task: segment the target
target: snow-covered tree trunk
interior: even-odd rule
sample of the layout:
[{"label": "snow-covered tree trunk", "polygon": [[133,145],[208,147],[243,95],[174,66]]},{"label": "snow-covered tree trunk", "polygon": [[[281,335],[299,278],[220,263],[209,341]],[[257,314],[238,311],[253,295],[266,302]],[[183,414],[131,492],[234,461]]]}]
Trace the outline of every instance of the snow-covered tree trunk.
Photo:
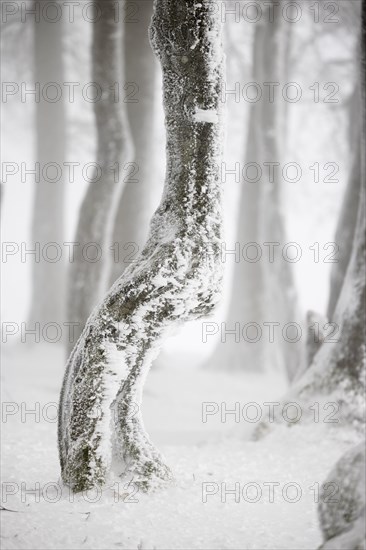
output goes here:
[{"label": "snow-covered tree trunk", "polygon": [[[100,173],[95,175],[96,181],[90,183],[81,205],[75,240],[78,244],[75,248],[74,260],[70,265],[68,303],[68,320],[79,323],[75,331],[76,340],[82,332],[89,314],[101,299],[108,285],[110,269],[110,259],[109,248],[118,204],[122,188],[122,179],[119,172],[132,153],[132,149],[125,106],[123,99],[124,73],[123,64],[123,26],[116,17],[116,8],[114,0],[100,0],[94,2],[95,8],[100,15],[93,24],[92,62],[93,66],[93,80],[103,92],[102,97],[94,103],[97,133],[97,151],[96,162]],[[70,352],[76,341],[69,343]],[[93,261],[99,252],[100,260]],[[119,93],[117,93],[115,83],[118,84]]]},{"label": "snow-covered tree trunk", "polygon": [[165,187],[160,205],[152,218],[149,238],[138,260],[125,271],[90,317],[68,363],[62,390],[59,417],[59,445],[62,479],[76,492],[105,482],[112,471],[131,478],[143,489],[147,490],[159,481],[172,479],[170,472],[144,430],[140,408],[144,380],[166,334],[173,325],[205,315],[211,311],[220,297],[222,276],[220,258],[222,224],[221,211],[221,185],[215,168],[221,160],[222,134],[222,117],[219,93],[223,78],[223,58],[220,17],[211,10],[210,0],[156,0],[150,34],[153,47],[162,67],[167,139],[167,166]]},{"label": "snow-covered tree trunk", "polygon": [[125,75],[128,86],[127,111],[135,152],[134,156],[121,173],[125,181],[124,188],[119,205],[113,233],[113,262],[110,279],[110,284],[114,283],[128,265],[134,261],[146,241],[150,219],[158,204],[161,193],[161,179],[157,170],[156,147],[156,128],[154,124],[155,113],[157,69],[157,63],[149,43],[148,30],[153,11],[153,0],[139,0],[133,4],[137,7],[136,21],[125,21]]},{"label": "snow-covered tree trunk", "polygon": [[[65,160],[65,108],[63,99],[51,101],[41,96],[41,100],[36,106],[36,160],[39,164],[40,181],[34,184],[35,188],[31,234],[32,247],[39,246],[41,251],[49,242],[61,246],[64,240],[64,181],[62,175],[64,169],[63,164]],[[41,256],[40,261],[32,264],[32,292],[29,319],[30,323],[38,322],[42,325],[51,321],[60,323],[65,319],[66,283],[66,273],[65,264],[61,261],[49,261]],[[39,83],[41,91],[46,84],[52,82],[61,85],[64,80],[63,71],[62,21],[50,22],[42,16],[34,24],[34,82]],[[34,6],[40,13],[42,6],[42,1],[35,1]]]}]

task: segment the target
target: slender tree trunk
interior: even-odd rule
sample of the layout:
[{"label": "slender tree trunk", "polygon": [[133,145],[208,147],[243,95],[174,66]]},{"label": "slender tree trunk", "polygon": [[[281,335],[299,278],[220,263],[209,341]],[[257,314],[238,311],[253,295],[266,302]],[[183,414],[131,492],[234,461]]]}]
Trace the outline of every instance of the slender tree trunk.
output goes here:
[{"label": "slender tree trunk", "polygon": [[[246,323],[255,322],[260,322],[262,315],[262,295],[263,287],[262,266],[261,262],[248,262],[240,255],[235,264],[232,287],[230,293],[230,300],[226,317],[226,326],[228,330],[235,330],[239,323],[240,333],[240,341],[237,335],[233,334],[218,342],[208,362],[210,368],[237,370],[263,370],[264,366],[263,347],[263,342],[249,343],[242,338],[241,330]],[[237,227],[236,238],[241,252],[245,243],[258,242],[259,238],[258,221],[262,191],[262,182],[250,183],[241,181],[239,212]],[[241,160],[241,166],[247,162],[260,163],[259,155],[261,128],[259,128],[261,107],[260,103],[255,103],[250,106],[248,130],[244,129],[243,102],[230,104],[229,116],[236,131],[235,119],[241,116],[243,120],[243,126],[242,130],[245,135],[246,151],[243,158],[237,157],[230,159],[231,165]],[[243,73],[250,75],[247,81],[260,82],[263,48],[263,42],[265,38],[264,27],[255,25],[252,49],[253,57],[250,69],[245,73],[245,65],[242,69]],[[231,71],[236,75],[231,79],[235,82],[238,73],[236,64]],[[236,155],[243,154],[237,146],[235,150]],[[228,153],[232,152],[231,147]]]},{"label": "slender tree trunk", "polygon": [[329,320],[332,320],[345,277],[352,250],[352,246],[357,219],[357,215],[359,196],[359,188],[361,181],[361,143],[360,139],[361,127],[360,115],[359,110],[361,93],[359,84],[357,81],[355,90],[350,99],[349,118],[349,139],[352,160],[349,181],[346,190],[339,219],[335,236],[335,241],[339,247],[339,253],[338,262],[333,264],[331,272],[330,293],[328,304],[327,313]]},{"label": "slender tree trunk", "polygon": [[[261,165],[264,170],[264,163],[280,163],[279,167],[274,167],[272,181],[268,182],[268,173],[266,176],[263,190],[259,223],[259,241],[264,246],[264,242],[278,244],[272,259],[268,260],[268,255],[262,263],[264,283],[262,297],[265,307],[264,314],[267,321],[280,323],[275,332],[277,337],[272,344],[265,339],[267,361],[272,361],[277,370],[285,369],[289,380],[293,379],[299,366],[301,340],[295,343],[296,334],[288,334],[282,330],[289,323],[298,322],[297,300],[291,264],[284,259],[278,250],[287,242],[282,206],[281,164],[284,159],[284,150],[286,130],[285,123],[287,116],[286,106],[277,89],[275,98],[266,93],[262,105],[262,116],[260,121],[261,135]],[[266,24],[263,54],[263,70],[261,82],[280,82],[279,90],[288,80],[288,74],[291,26],[283,20],[279,9],[273,6],[273,22]],[[270,20],[268,12],[265,21]]]},{"label": "slender tree trunk", "polygon": [[128,90],[133,96],[127,100],[127,110],[135,151],[134,162],[127,165],[123,173],[125,184],[119,205],[113,235],[113,263],[110,280],[110,284],[114,283],[128,265],[134,261],[146,241],[149,223],[154,210],[157,206],[161,192],[160,181],[157,177],[155,147],[156,135],[154,123],[154,115],[156,95],[156,84],[157,68],[156,61],[149,43],[148,30],[153,11],[153,0],[139,0],[134,3],[137,9],[136,22],[125,22],[125,64],[126,82],[131,83]]},{"label": "slender tree trunk", "polygon": [[[128,123],[123,100],[124,73],[123,66],[123,25],[117,22],[113,0],[98,0],[94,2],[95,8],[101,15],[94,24],[92,52],[93,72],[93,81],[99,84],[103,92],[102,98],[94,103],[97,133],[97,156],[96,160],[101,176],[98,181],[90,183],[81,205],[75,241],[79,243],[75,248],[75,258],[70,267],[69,280],[69,301],[68,305],[69,321],[79,323],[75,330],[76,340],[80,336],[88,316],[101,299],[108,285],[110,269],[110,260],[109,247],[118,203],[122,188],[122,182],[116,166],[123,167],[126,160],[131,157],[132,151],[129,135]],[[116,95],[115,83],[119,84],[119,94]],[[69,343],[70,352],[76,341]],[[95,261],[98,253],[101,257]]]},{"label": "slender tree trunk", "polygon": [[[366,363],[364,335],[365,331],[366,268],[365,264],[366,244],[365,209],[366,159],[366,120],[365,105],[366,101],[365,84],[365,55],[364,51],[365,41],[361,43],[363,48],[362,85],[362,99],[358,97],[356,110],[362,113],[362,122],[361,143],[356,143],[356,149],[360,145],[361,155],[360,184],[355,178],[351,178],[352,185],[358,189],[358,211],[351,253],[343,283],[332,318],[335,324],[336,331],[333,342],[323,344],[314,358],[312,365],[296,383],[286,399],[304,403],[303,411],[316,394],[318,399],[321,394],[330,397],[340,405],[340,424],[348,423],[354,427],[363,430],[365,409],[365,375]],[[363,39],[365,36],[365,1],[363,7]],[[349,194],[346,194],[344,201],[348,201]]]},{"label": "slender tree trunk", "polygon": [[[362,129],[359,142],[354,145],[357,150],[360,144],[361,156],[360,183],[353,177],[350,181],[358,190],[358,209],[351,253],[346,272],[333,316],[334,329],[333,340],[323,344],[315,355],[312,364],[293,385],[283,399],[283,403],[295,402],[302,410],[301,422],[314,418],[310,405],[322,400],[337,404],[337,420],[341,426],[348,425],[363,432],[365,409],[365,376],[366,364],[364,334],[365,330],[366,267],[365,263],[366,243],[365,219],[366,147],[366,126],[365,106],[366,102],[365,85],[365,55],[363,50],[362,79],[362,99],[358,96],[356,111],[362,114]],[[260,437],[268,430],[268,424],[264,423],[259,425],[254,437]],[[362,48],[365,48],[365,0],[363,6],[364,15]],[[278,413],[274,418],[278,423],[284,420]],[[345,198],[347,202],[349,194],[346,194]]]},{"label": "slender tree trunk", "polygon": [[193,0],[156,0],[151,30],[152,45],[162,65],[167,139],[167,167],[165,187],[161,203],[152,219],[149,238],[137,262],[127,269],[89,319],[81,337],[69,360],[62,389],[59,420],[59,444],[62,478],[76,492],[105,482],[112,469],[120,475],[131,476],[140,487],[147,490],[158,481],[171,479],[170,472],[144,430],[140,408],[138,414],[132,414],[140,406],[144,380],[167,332],[174,324],[205,315],[212,310],[220,296],[222,276],[220,258],[222,224],[221,213],[221,186],[215,166],[221,161],[222,119],[219,93],[223,77],[220,16],[211,12],[209,0],[202,0],[198,4]]},{"label": "slender tree trunk", "polygon": [[[279,254],[277,250],[271,263],[265,253],[258,261],[251,262],[241,257],[235,268],[233,286],[227,318],[227,325],[231,330],[239,321],[241,331],[239,342],[233,340],[219,344],[210,362],[222,367],[261,370],[270,369],[284,370],[291,380],[299,364],[299,345],[286,342],[282,337],[282,328],[288,323],[296,321],[296,296],[290,267]],[[279,169],[275,169],[273,181],[269,182],[264,164],[269,162],[278,163],[283,159],[284,123],[285,113],[280,107],[278,96],[273,103],[265,93],[262,98],[251,104],[249,130],[246,155],[243,161],[259,167],[262,171],[262,178],[257,182],[242,182],[237,240],[241,250],[246,243],[258,243],[262,250],[267,250],[264,243],[274,243],[283,244],[286,240],[281,204]],[[263,13],[263,21],[255,24],[253,44],[253,66],[252,81],[260,84],[263,89],[263,82],[280,82],[286,79],[288,42],[289,38],[288,29],[281,26],[281,16],[277,14],[279,8],[273,10],[267,5],[267,13]],[[256,332],[246,334],[246,340],[242,333],[244,327],[254,323],[258,325],[259,337],[255,342]],[[270,343],[267,322],[279,323],[280,327],[274,329],[274,341]],[[270,23],[270,12],[276,14],[274,20]],[[252,249],[248,249],[248,255],[253,254]]]},{"label": "slender tree trunk", "polygon": [[359,201],[361,177],[361,127],[359,115],[361,89],[357,81],[354,92],[350,97],[349,118],[349,141],[351,152],[351,160],[350,176],[344,196],[335,236],[335,241],[339,248],[338,261],[332,265],[330,277],[330,290],[326,318],[313,311],[307,311],[307,327],[306,360],[301,370],[297,373],[299,378],[312,363],[316,354],[323,344],[327,332],[319,328],[316,338],[314,332],[314,322],[320,327],[328,326],[327,322],[333,322],[335,310],[343,285],[351,255],[356,226]]},{"label": "slender tree trunk", "polygon": [[[342,347],[334,348],[329,354],[329,363],[325,365],[330,371],[330,375],[337,373],[335,383],[339,381],[349,392],[347,404],[352,413],[349,420],[353,423],[359,419],[363,435],[361,443],[345,453],[333,468],[326,479],[341,489],[340,498],[334,499],[321,498],[318,507],[319,519],[324,541],[319,549],[326,550],[337,548],[343,550],[362,548],[365,540],[365,457],[364,418],[362,414],[364,407],[365,373],[365,284],[366,273],[365,264],[365,225],[366,203],[365,197],[366,169],[366,0],[362,1],[361,45],[361,100],[356,103],[362,115],[360,142],[360,185],[353,176],[357,170],[353,169],[349,185],[353,185],[359,192],[360,201],[352,251],[342,289],[334,312],[337,318],[343,313],[344,338],[342,333]],[[355,192],[348,190],[345,199],[346,204],[350,202],[348,197]],[[341,219],[345,217],[345,207],[341,214]],[[315,369],[319,365],[319,361],[315,361]]]},{"label": "slender tree trunk", "polygon": [[[63,100],[53,102],[42,97],[36,108],[36,160],[39,164],[40,180],[35,186],[32,228],[31,227],[32,247],[39,246],[40,250],[48,251],[51,262],[40,253],[40,260],[32,265],[32,293],[29,317],[30,323],[38,322],[42,325],[49,322],[61,322],[65,319],[66,283],[65,264],[61,261],[52,262],[54,250],[46,245],[51,242],[61,247],[64,239],[64,181],[62,176],[65,158],[65,108]],[[41,16],[34,28],[34,66],[35,82],[39,83],[41,91],[47,83],[54,82],[59,84],[64,81],[63,68],[62,21],[51,23]],[[35,6],[39,11],[42,6],[42,1],[36,1]],[[57,177],[58,172],[61,176],[57,182],[50,181]]]}]

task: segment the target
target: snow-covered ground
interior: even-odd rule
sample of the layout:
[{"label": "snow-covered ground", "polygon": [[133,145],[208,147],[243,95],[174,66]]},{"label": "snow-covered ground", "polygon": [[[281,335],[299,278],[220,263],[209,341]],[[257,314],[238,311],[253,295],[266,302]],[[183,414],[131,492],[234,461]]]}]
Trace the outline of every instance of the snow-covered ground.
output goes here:
[{"label": "snow-covered ground", "polygon": [[[8,346],[4,353],[2,434],[3,438],[2,497],[3,549],[67,549],[154,549],[316,549],[322,541],[317,518],[318,491],[335,462],[359,438],[351,432],[322,422],[293,427],[285,422],[262,439],[255,441],[250,437],[257,424],[248,421],[257,412],[244,406],[253,401],[265,410],[264,402],[279,401],[285,385],[274,376],[228,374],[199,368],[184,354],[151,371],[147,382],[143,403],[144,420],[149,433],[165,456],[175,475],[175,485],[148,495],[135,491],[135,487],[116,482],[100,494],[94,491],[84,495],[71,495],[60,483],[57,449],[55,413],[64,365],[63,352],[57,345],[41,344],[32,348],[28,345]],[[223,423],[220,413],[234,408],[237,401],[242,415],[237,423],[234,414],[227,414]],[[203,419],[202,410],[217,412]]]}]

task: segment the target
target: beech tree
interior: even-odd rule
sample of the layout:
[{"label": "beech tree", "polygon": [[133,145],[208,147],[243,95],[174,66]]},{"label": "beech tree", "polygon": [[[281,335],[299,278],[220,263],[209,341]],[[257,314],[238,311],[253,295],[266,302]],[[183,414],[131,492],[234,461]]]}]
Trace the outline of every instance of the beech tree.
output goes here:
[{"label": "beech tree", "polygon": [[[314,401],[314,395],[319,399],[323,396],[339,404],[339,417],[342,423],[349,424],[357,429],[363,427],[365,408],[364,396],[365,390],[365,369],[366,365],[364,336],[365,332],[365,295],[366,277],[365,254],[366,250],[365,211],[365,181],[366,167],[365,154],[366,148],[365,137],[366,133],[365,122],[365,84],[362,80],[362,95],[357,93],[355,111],[362,114],[362,129],[356,149],[360,146],[361,154],[354,157],[360,159],[360,166],[353,168],[350,183],[355,188],[352,192],[348,188],[344,200],[347,205],[350,195],[356,195],[358,205],[350,255],[344,275],[340,291],[331,293],[331,297],[338,294],[336,305],[332,318],[335,330],[335,338],[322,344],[313,359],[311,366],[296,382],[285,397],[285,401],[295,401],[303,404],[303,412],[309,403]],[[343,207],[341,211],[341,219],[345,220],[344,213],[347,208]],[[358,58],[365,59],[364,51],[358,53]],[[353,176],[358,171],[360,175],[359,180]],[[363,61],[362,74],[363,80],[365,63]],[[348,239],[344,243],[347,247]],[[334,284],[334,276],[331,283]]]},{"label": "beech tree", "polygon": [[[314,362],[315,373],[311,376],[312,385],[324,388],[324,381],[328,385],[330,376],[336,375],[333,384],[341,383],[342,405],[346,405],[346,416],[350,422],[363,430],[364,426],[365,357],[365,280],[366,274],[365,261],[365,228],[366,131],[366,1],[362,1],[361,61],[361,95],[357,95],[353,112],[361,113],[361,125],[356,127],[356,137],[360,146],[357,150],[340,218],[347,227],[344,232],[338,224],[337,233],[345,237],[345,244],[349,243],[352,222],[347,218],[354,215],[355,196],[360,200],[353,239],[353,245],[349,261],[343,256],[339,271],[345,273],[334,314],[335,319],[342,319],[342,332],[340,344],[326,353],[325,345],[320,351]],[[340,458],[330,472],[323,487],[329,487],[329,483],[336,487],[339,495],[336,499],[325,499],[325,490],[319,501],[318,510],[319,519],[324,541],[320,548],[324,550],[337,549],[343,550],[363,548],[366,534],[365,521],[365,443],[364,433],[360,444],[355,445]],[[319,372],[320,359],[327,359],[322,377]],[[339,273],[332,280],[332,284],[339,288]],[[334,291],[330,295],[329,306],[332,310],[332,301],[338,292]],[[302,384],[302,392],[307,387]],[[359,173],[359,180],[354,176]]]},{"label": "beech tree", "polygon": [[[62,176],[65,157],[65,106],[62,97],[57,101],[50,101],[42,96],[36,107],[36,160],[39,164],[39,181],[34,184],[35,189],[31,233],[32,247],[40,246],[41,251],[49,242],[61,245],[64,239],[64,180]],[[66,271],[64,262],[60,261],[53,262],[41,257],[41,261],[32,263],[32,294],[29,318],[30,323],[62,322],[64,318],[66,295]],[[60,83],[64,82],[63,71],[62,21],[51,22],[42,16],[34,22],[34,81],[39,84],[41,91],[48,82]],[[35,13],[41,13],[42,1],[34,1]]]},{"label": "beech tree", "polygon": [[[241,328],[245,322],[257,322],[261,317],[261,293],[264,284],[260,262],[246,262],[241,255],[235,262],[232,286],[230,290],[230,300],[226,317],[226,323],[229,329],[233,331],[239,322]],[[262,343],[249,344],[241,337],[239,343],[231,334],[226,341],[218,342],[209,359],[208,364],[210,368],[238,370],[261,370],[264,366]],[[237,223],[236,240],[239,244],[241,249],[245,242],[259,242],[258,229],[261,194],[261,184],[241,182],[239,216]],[[245,116],[243,103],[239,102],[233,104],[229,103],[228,116],[235,131],[236,129],[235,119],[241,118],[243,123],[241,130],[244,135],[243,144],[246,148],[246,152],[241,161],[259,162],[258,153],[258,140],[260,136],[256,128],[258,121],[259,104],[255,103],[250,107],[249,122],[247,132],[244,123]],[[260,49],[254,46],[251,67],[239,66],[242,72],[251,71],[250,80],[257,82],[259,77],[258,70],[262,62]],[[234,82],[238,77],[238,65],[231,59],[227,67]],[[254,33],[253,43],[258,47],[261,28],[256,23]],[[231,154],[231,148],[235,146],[234,155],[240,154],[242,148],[232,145],[227,153]],[[238,155],[231,162],[238,162]],[[230,39],[231,26],[227,30]]]},{"label": "beech tree", "polygon": [[300,403],[303,411],[307,410],[309,404],[314,402],[314,396],[319,400],[323,397],[329,399],[338,404],[340,422],[352,425],[357,429],[361,429],[364,421],[365,365],[366,367],[364,338],[365,330],[365,317],[364,313],[366,276],[365,261],[365,165],[363,161],[362,168],[362,176],[356,227],[349,264],[346,273],[333,317],[337,337],[321,345],[314,357],[311,366],[293,385],[283,401]]},{"label": "beech tree", "polygon": [[[241,333],[239,342],[233,339],[217,345],[209,364],[226,368],[264,370],[269,366],[280,371],[284,369],[291,380],[299,364],[299,344],[290,343],[283,339],[281,331],[286,324],[297,320],[296,296],[290,264],[274,253],[274,258],[270,263],[265,256],[251,262],[241,257],[234,269],[234,278],[226,324],[231,328],[239,321],[241,329],[247,324],[257,323],[264,334],[256,341],[247,342]],[[286,235],[281,207],[281,181],[275,168],[269,182],[263,175],[257,182],[242,182],[237,239],[242,248],[246,243],[257,243],[265,250],[264,243],[286,243]],[[284,25],[279,10],[269,3],[263,9],[263,16],[260,22],[255,23],[251,80],[256,83],[286,81],[288,60],[287,55],[290,37],[288,24]],[[259,166],[264,174],[264,163],[278,163],[283,157],[284,126],[285,113],[277,99],[273,102],[268,95],[251,104],[246,154],[242,162]],[[268,322],[274,322],[281,325],[277,330],[281,337],[272,343],[263,329]],[[248,257],[257,255],[255,250],[248,248]],[[248,340],[256,337],[248,333]]]},{"label": "beech tree", "polygon": [[[262,316],[264,320],[278,323],[279,338],[272,343],[268,337],[263,339],[266,350],[266,361],[272,363],[278,371],[284,369],[290,381],[294,378],[299,367],[302,342],[296,342],[296,334],[291,333],[291,326],[300,319],[297,307],[297,297],[291,264],[280,254],[273,252],[273,259],[269,248],[268,256],[262,261],[263,279],[264,283],[261,298],[263,306]],[[267,23],[262,31],[262,73],[259,82],[277,82],[285,84],[289,79],[289,54],[291,46],[291,25],[282,18],[281,13],[276,7],[276,2],[267,5],[267,12],[264,19]],[[260,103],[262,107],[259,120],[256,126],[258,132],[261,127],[259,146],[261,165],[264,169],[265,163],[280,163],[284,158],[284,147],[286,135],[287,103],[278,98],[273,99],[270,91]],[[287,241],[286,231],[282,209],[282,179],[280,169],[274,168],[262,185],[262,195],[259,214],[259,241],[264,248],[264,243],[272,243],[274,247],[284,245]]]},{"label": "beech tree", "polygon": [[[123,26],[117,20],[115,13],[115,3],[111,0],[99,0],[94,2],[96,13],[96,20],[93,25],[92,61],[93,67],[93,81],[99,84],[103,92],[102,97],[94,102],[97,136],[96,174],[92,178],[81,205],[75,240],[76,244],[75,249],[74,260],[70,265],[68,303],[68,319],[76,324],[75,335],[77,340],[93,307],[99,303],[108,285],[110,262],[109,248],[118,204],[122,188],[122,179],[116,166],[122,167],[132,154],[132,145],[130,140],[128,122],[124,102],[116,95],[115,82],[121,87],[124,80],[123,57]],[[94,247],[90,261],[85,250],[85,245]],[[93,261],[98,252],[102,254],[99,260]],[[75,342],[69,342],[70,352]]]},{"label": "beech tree", "polygon": [[[360,431],[364,423],[365,405],[364,399],[365,385],[365,317],[364,313],[366,273],[365,258],[365,176],[366,172],[365,151],[365,99],[364,82],[362,81],[362,93],[353,93],[355,104],[349,112],[358,113],[358,117],[362,122],[361,129],[353,128],[354,135],[359,135],[354,148],[354,154],[348,187],[346,191],[340,217],[348,225],[345,231],[340,230],[341,220],[337,228],[337,234],[341,235],[339,243],[341,249],[345,246],[350,245],[349,259],[345,262],[346,268],[341,268],[339,273],[343,272],[340,288],[330,291],[330,301],[336,296],[336,305],[331,318],[333,327],[327,327],[324,322],[319,323],[328,328],[326,341],[322,342],[324,335],[320,329],[319,342],[307,346],[308,357],[311,361],[307,368],[297,376],[293,384],[282,399],[282,405],[296,401],[302,412],[301,422],[305,422],[312,418],[310,410],[315,401],[337,404],[337,417],[340,425],[348,425]],[[254,439],[262,437],[270,427],[270,423],[264,422],[259,424],[254,434]],[[356,219],[351,244],[348,237],[352,223],[345,214],[346,210]],[[361,39],[356,54],[358,72],[360,68],[359,59],[366,57],[361,52]],[[346,207],[347,204],[357,203],[357,213]],[[280,423],[283,419],[280,414],[275,413],[274,420]],[[331,285],[335,284],[339,285],[339,278],[331,277]],[[329,328],[334,329],[331,341],[329,337]],[[310,312],[309,318],[315,318],[319,315]],[[365,73],[363,61],[362,79]],[[359,180],[353,176],[359,172]],[[350,195],[357,198],[350,201]],[[356,167],[357,158],[360,163]],[[333,308],[329,304],[328,311]],[[351,192],[350,186],[355,187]]]},{"label": "beech tree", "polygon": [[153,0],[139,0],[133,3],[137,12],[131,21],[127,18],[125,25],[125,40],[124,44],[125,60],[125,68],[127,103],[127,111],[134,149],[134,156],[121,172],[125,182],[124,187],[120,200],[113,233],[113,262],[110,277],[110,284],[114,283],[128,265],[134,261],[145,243],[148,232],[148,227],[153,211],[157,207],[161,191],[161,184],[160,179],[157,175],[156,156],[156,128],[154,121],[156,97],[157,64],[149,43],[148,30],[153,11]]},{"label": "beech tree", "polygon": [[[163,480],[171,480],[171,474],[160,454],[151,442],[143,426],[140,407],[136,415],[131,413],[140,405],[144,380],[168,330],[177,323],[200,317],[210,312],[219,299],[222,279],[220,253],[222,225],[221,210],[221,185],[215,168],[221,160],[222,136],[222,118],[219,94],[223,79],[223,58],[220,17],[212,10],[210,0],[156,0],[150,34],[153,47],[162,67],[167,145],[167,161],[165,186],[160,205],[152,218],[148,240],[136,263],[132,264],[114,284],[101,304],[93,312],[68,362],[61,394],[59,413],[59,445],[62,479],[76,492],[104,483],[113,469],[117,474],[132,478],[143,489],[147,490]],[[106,50],[104,63],[111,54]]]}]

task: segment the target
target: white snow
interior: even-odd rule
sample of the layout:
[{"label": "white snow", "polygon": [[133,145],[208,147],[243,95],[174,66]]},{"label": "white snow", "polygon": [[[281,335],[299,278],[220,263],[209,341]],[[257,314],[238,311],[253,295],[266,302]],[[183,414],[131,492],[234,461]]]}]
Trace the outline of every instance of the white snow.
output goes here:
[{"label": "white snow", "polygon": [[165,279],[161,273],[158,273],[151,281],[156,287],[157,288],[166,286],[168,284],[168,280],[166,278]]},{"label": "white snow", "polygon": [[[358,440],[355,435],[340,428],[335,431],[322,423],[290,429],[284,425],[260,441],[249,441],[249,435],[257,425],[243,420],[236,422],[233,415],[228,415],[226,424],[222,422],[219,414],[209,416],[206,423],[202,422],[202,402],[226,403],[228,410],[238,403],[277,401],[284,389],[272,378],[248,374],[242,376],[197,369],[187,354],[178,356],[165,367],[153,368],[147,381],[143,402],[143,416],[148,432],[164,454],[175,475],[175,485],[147,495],[135,491],[133,484],[115,483],[100,494],[92,490],[84,495],[72,495],[60,483],[56,439],[55,409],[46,404],[57,403],[64,362],[60,349],[55,345],[42,345],[33,348],[23,345],[5,349],[6,365],[3,374],[8,389],[3,401],[19,403],[19,413],[3,417],[3,484],[2,506],[10,511],[3,511],[3,549],[105,549],[109,548],[136,549],[291,549],[306,550],[319,547],[321,539],[317,516],[316,492],[339,457]],[[38,418],[30,413],[21,418],[22,401],[30,411],[38,402],[40,414]],[[220,484],[225,482],[227,490],[240,488],[240,501],[235,503],[235,494],[227,493],[226,502]],[[274,486],[274,502],[270,502],[270,483],[279,484]],[[203,495],[210,490],[214,493],[203,502]],[[296,490],[300,497],[297,502],[288,502],[296,496]]]},{"label": "white snow", "polygon": [[98,404],[96,413],[98,418],[96,428],[96,434],[102,439],[98,449],[99,456],[103,458],[105,464],[111,463],[112,459],[112,442],[111,438],[113,419],[113,413],[111,406],[120,388],[121,381],[126,378],[128,371],[125,359],[125,354],[121,351],[117,350],[117,345],[110,343],[106,343],[107,363],[108,367],[103,377],[103,397]]},{"label": "white snow", "polygon": [[194,115],[194,120],[197,122],[205,122],[209,123],[216,124],[219,122],[219,118],[217,113],[216,110],[212,109],[206,109],[196,108],[196,111]]}]

